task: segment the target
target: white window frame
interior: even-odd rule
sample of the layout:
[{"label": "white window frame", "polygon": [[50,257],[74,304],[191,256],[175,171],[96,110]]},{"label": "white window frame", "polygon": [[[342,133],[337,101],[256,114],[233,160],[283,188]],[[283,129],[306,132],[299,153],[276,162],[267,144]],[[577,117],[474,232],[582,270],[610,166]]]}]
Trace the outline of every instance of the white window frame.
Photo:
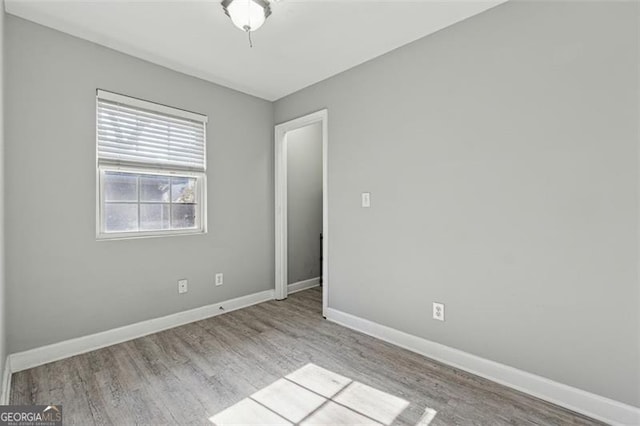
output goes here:
[{"label": "white window frame", "polygon": [[[96,234],[98,240],[122,239],[154,237],[207,234],[206,195],[206,174],[198,172],[178,171],[172,171],[164,169],[157,169],[137,167],[102,165],[98,167],[97,180],[98,184],[97,193],[98,193],[97,200]],[[153,176],[182,177],[196,178],[196,227],[189,229],[176,229],[145,231],[111,232],[106,232],[104,229],[103,211],[104,199],[104,181],[103,177],[106,172],[116,172],[140,174],[144,174]]]},{"label": "white window frame", "polygon": [[[98,127],[96,122],[96,236],[97,241],[159,237],[193,235],[202,235],[207,233],[207,180],[206,171],[194,171],[140,165],[114,164],[101,164],[98,157]],[[104,181],[103,177],[106,172],[115,172],[152,175],[153,176],[196,178],[196,227],[188,229],[173,229],[141,231],[111,232],[105,232],[104,213],[103,209],[104,203]],[[171,114],[175,109],[170,107],[120,95],[111,94],[120,99],[125,99],[128,104],[150,109],[150,105],[159,112]],[[205,141],[204,152],[206,164],[206,121],[205,119],[204,135]],[[98,94],[103,96],[105,92],[98,90]],[[182,111],[187,116],[193,113]],[[97,104],[96,106],[96,120],[97,122]]]}]

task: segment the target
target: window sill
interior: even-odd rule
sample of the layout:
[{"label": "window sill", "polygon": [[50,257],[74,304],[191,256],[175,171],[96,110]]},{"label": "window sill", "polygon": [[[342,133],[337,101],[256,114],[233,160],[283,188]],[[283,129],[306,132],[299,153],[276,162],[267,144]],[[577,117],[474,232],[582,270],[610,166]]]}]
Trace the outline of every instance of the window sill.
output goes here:
[{"label": "window sill", "polygon": [[104,233],[96,235],[96,241],[130,240],[137,239],[157,238],[166,237],[195,236],[193,235],[206,235],[208,231],[197,229],[199,230],[179,231],[164,231],[136,232],[114,233]]}]

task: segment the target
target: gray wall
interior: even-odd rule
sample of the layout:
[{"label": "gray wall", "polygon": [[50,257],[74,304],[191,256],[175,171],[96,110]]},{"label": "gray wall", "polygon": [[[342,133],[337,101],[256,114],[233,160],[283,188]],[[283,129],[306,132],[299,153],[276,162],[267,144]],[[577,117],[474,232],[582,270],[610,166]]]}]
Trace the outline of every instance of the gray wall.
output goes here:
[{"label": "gray wall", "polygon": [[[6,168],[7,261],[9,350],[15,352],[261,291],[274,288],[273,141],[273,107],[272,103],[177,73],[8,15],[6,21]],[[208,115],[208,213],[209,233],[205,236],[188,236],[97,242],[95,238],[95,93],[96,87],[198,112]],[[189,293],[178,296],[176,280],[189,279]],[[214,272],[225,273],[224,286],[214,287]]]},{"label": "gray wall", "polygon": [[[638,244],[638,3],[632,2],[511,2],[500,6],[276,102],[276,123],[327,107],[329,111],[329,169],[330,283],[329,306],[379,323],[610,398],[640,407]],[[430,319],[432,301],[446,303],[446,323]],[[372,209],[360,209],[360,192],[372,192]]]},{"label": "gray wall", "polygon": [[0,1],[0,380],[2,380],[4,367],[7,354],[6,347],[6,300],[5,277],[5,237],[4,214],[4,113],[4,24],[5,18],[4,5],[4,1]]},{"label": "gray wall", "polygon": [[316,123],[287,133],[287,186],[288,256],[288,283],[293,283],[318,277],[320,276],[320,255],[319,236],[322,232],[322,132],[321,123]]}]

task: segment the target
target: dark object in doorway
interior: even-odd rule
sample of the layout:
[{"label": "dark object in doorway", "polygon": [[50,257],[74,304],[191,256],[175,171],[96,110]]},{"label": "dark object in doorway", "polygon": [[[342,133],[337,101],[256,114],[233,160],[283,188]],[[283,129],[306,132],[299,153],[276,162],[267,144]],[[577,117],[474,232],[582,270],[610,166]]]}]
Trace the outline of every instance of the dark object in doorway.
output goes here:
[{"label": "dark object in doorway", "polygon": [[323,274],[322,276],[323,271],[322,266],[323,268],[323,235],[324,234],[320,233],[320,259],[319,257],[320,263],[320,273],[319,284],[322,288],[323,278]]}]

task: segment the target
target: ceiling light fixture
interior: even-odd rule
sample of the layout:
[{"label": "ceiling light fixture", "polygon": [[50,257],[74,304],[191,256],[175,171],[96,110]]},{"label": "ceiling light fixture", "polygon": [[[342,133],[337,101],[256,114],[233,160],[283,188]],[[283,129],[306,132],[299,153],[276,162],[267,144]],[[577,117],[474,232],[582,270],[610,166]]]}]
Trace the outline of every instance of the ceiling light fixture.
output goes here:
[{"label": "ceiling light fixture", "polygon": [[271,13],[270,4],[268,0],[223,0],[221,3],[226,15],[229,16],[235,26],[248,33],[250,46],[252,47],[251,36],[251,32],[260,28]]}]

